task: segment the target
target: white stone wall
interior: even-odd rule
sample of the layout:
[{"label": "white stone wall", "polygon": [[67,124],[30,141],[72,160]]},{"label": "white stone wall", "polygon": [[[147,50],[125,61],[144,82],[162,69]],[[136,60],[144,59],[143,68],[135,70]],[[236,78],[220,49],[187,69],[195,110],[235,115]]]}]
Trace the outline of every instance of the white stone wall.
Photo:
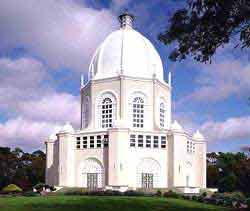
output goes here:
[{"label": "white stone wall", "polygon": [[[51,143],[47,143],[47,156],[46,183],[62,186],[77,187],[82,187],[86,186],[86,175],[83,175],[84,166],[87,160],[96,161],[103,169],[103,186],[126,186],[132,188],[139,188],[141,184],[140,178],[138,178],[138,169],[148,168],[150,172],[158,172],[154,180],[154,188],[183,187],[187,185],[187,175],[189,179],[188,185],[196,187],[206,187],[206,144],[201,140],[194,140],[182,130],[171,129],[171,88],[166,84],[154,79],[141,79],[121,76],[116,78],[96,80],[90,81],[81,91],[82,99],[88,97],[90,102],[88,126],[80,131],[73,133],[59,133],[57,142]],[[115,127],[110,129],[100,128],[98,108],[98,100],[104,93],[110,93],[115,97],[116,105],[115,120],[119,120]],[[158,148],[134,148],[129,145],[131,133],[144,135],[151,134],[163,135],[167,137],[167,145],[166,149]],[[76,149],[76,137],[87,135],[91,135],[96,136],[100,134],[109,134],[109,148],[100,148]],[[132,96],[141,95],[145,97],[145,111],[144,128],[133,128],[131,116],[131,103]],[[167,108],[164,128],[160,128],[159,106],[162,99],[166,104]],[[196,149],[195,153],[187,153],[187,140],[196,141]],[[85,104],[82,100],[82,107]]]},{"label": "white stone wall", "polygon": [[[124,120],[129,128],[133,127],[132,126],[131,119],[132,114],[131,107],[131,102],[134,96],[139,94],[140,95],[145,96],[145,124],[143,129],[140,130],[145,131],[152,131],[162,129],[159,125],[159,111],[160,99],[164,99],[167,109],[165,115],[165,129],[169,129],[171,122],[171,98],[170,87],[165,83],[157,80],[145,79],[139,79],[128,77],[121,76],[116,78],[95,80],[91,81],[82,89],[81,93],[82,99],[89,97],[90,99],[91,108],[89,109],[90,113],[90,117],[88,127],[91,130],[96,129],[100,129],[99,119],[98,103],[100,98],[104,93],[109,93],[115,96],[116,102],[116,112],[115,119],[120,119]],[[82,108],[84,104],[82,101]]]}]

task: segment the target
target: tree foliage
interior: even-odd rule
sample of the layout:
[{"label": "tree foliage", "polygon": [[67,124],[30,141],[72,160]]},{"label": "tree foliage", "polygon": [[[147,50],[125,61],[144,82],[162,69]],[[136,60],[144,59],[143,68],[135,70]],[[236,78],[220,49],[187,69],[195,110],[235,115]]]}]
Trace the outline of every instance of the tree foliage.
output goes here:
[{"label": "tree foliage", "polygon": [[24,190],[29,189],[35,185],[39,182],[44,182],[45,178],[45,155],[42,151],[38,151],[31,153],[27,153],[23,152],[20,148],[16,148],[13,150],[7,147],[0,147],[0,190],[7,185],[12,183],[17,185]]},{"label": "tree foliage", "polygon": [[237,153],[207,153],[207,161],[208,165],[207,170],[207,187],[215,187],[219,189],[219,191],[224,192],[240,191],[246,194],[250,194],[250,158],[244,153],[239,152]]},{"label": "tree foliage", "polygon": [[196,60],[202,62],[211,61],[211,58],[215,53],[219,46],[223,46],[228,43],[232,37],[238,38],[238,43],[234,46],[243,48],[250,47],[250,0],[187,0],[187,7],[177,10],[170,19],[170,23],[166,30],[158,35],[159,40],[165,44],[169,44],[177,42],[177,46],[171,53],[169,57],[172,61],[182,60],[191,55]]}]

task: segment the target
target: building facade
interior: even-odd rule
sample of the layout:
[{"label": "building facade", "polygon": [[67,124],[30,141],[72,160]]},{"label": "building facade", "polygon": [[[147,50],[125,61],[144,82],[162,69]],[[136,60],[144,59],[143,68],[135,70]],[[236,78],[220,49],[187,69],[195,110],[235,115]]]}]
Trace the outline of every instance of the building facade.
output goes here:
[{"label": "building facade", "polygon": [[119,16],[121,28],[109,35],[96,51],[90,63],[89,69],[88,80],[81,79],[81,130],[74,130],[71,125],[67,124],[54,134],[50,136],[46,142],[47,161],[46,166],[46,184],[65,187],[81,187],[93,189],[100,188],[120,190],[134,189],[173,188],[181,189],[200,188],[206,188],[206,143],[203,136],[197,131],[193,136],[187,134],[178,122],[171,119],[171,74],[169,74],[168,82],[164,81],[164,72],[161,59],[151,42],[132,27],[134,18],[132,14],[124,13]]}]

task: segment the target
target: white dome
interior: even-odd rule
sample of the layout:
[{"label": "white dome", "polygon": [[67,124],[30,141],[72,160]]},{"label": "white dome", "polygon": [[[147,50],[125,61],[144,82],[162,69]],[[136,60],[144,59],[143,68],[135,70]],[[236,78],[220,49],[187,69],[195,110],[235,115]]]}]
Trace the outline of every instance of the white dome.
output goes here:
[{"label": "white dome", "polygon": [[117,76],[121,74],[126,76],[148,78],[152,79],[154,74],[158,80],[163,81],[163,68],[161,59],[158,53],[154,47],[149,40],[139,33],[130,27],[124,27],[110,34],[99,47],[96,51],[91,61],[89,69],[89,77],[92,77],[94,79],[113,77]]}]

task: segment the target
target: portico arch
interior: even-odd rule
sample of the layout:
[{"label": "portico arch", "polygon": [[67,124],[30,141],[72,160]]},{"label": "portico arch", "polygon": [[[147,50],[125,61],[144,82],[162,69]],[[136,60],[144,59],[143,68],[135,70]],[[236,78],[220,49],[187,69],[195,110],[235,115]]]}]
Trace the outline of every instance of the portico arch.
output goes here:
[{"label": "portico arch", "polygon": [[159,187],[159,179],[161,168],[159,163],[155,160],[151,158],[144,158],[138,163],[137,168],[137,173],[136,171],[137,180],[137,187],[142,188],[150,189],[151,188],[155,188]]},{"label": "portico arch", "polygon": [[98,159],[94,158],[89,158],[85,160],[84,160],[81,165],[80,168],[80,173],[79,178],[80,186],[85,187],[91,189],[102,188],[104,185],[104,168],[102,164]]}]

